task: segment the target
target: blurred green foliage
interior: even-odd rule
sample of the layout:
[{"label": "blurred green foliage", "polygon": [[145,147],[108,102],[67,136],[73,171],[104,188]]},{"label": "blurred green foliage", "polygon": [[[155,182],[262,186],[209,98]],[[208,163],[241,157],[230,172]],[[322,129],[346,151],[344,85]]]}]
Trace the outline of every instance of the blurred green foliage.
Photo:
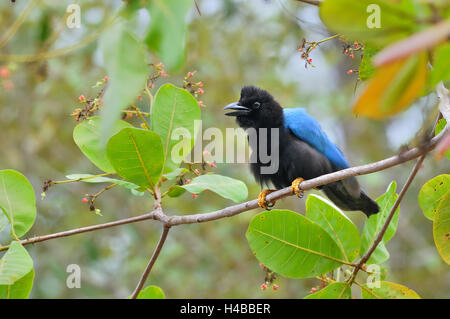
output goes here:
[{"label": "blurred green foliage", "polygon": [[[247,83],[257,85],[269,90],[283,106],[303,106],[320,121],[326,131],[343,150],[352,165],[359,165],[387,157],[398,151],[401,145],[410,141],[437,102],[434,94],[420,99],[411,109],[384,122],[378,122],[356,117],[351,113],[350,102],[353,97],[357,76],[345,72],[358,66],[361,58],[350,59],[342,53],[342,42],[327,41],[311,54],[315,67],[305,68],[297,49],[303,38],[318,40],[329,36],[319,19],[317,8],[288,0],[202,0],[198,0],[202,16],[192,6],[187,16],[186,62],[181,69],[169,73],[167,80],[181,87],[186,72],[196,70],[195,77],[204,82],[205,93],[201,98],[206,106],[202,109],[203,127],[236,127],[235,123],[221,114],[223,106],[238,99],[240,88]],[[76,123],[70,113],[78,106],[78,95],[96,96],[95,83],[106,75],[97,41],[75,49],[62,56],[23,63],[17,55],[30,54],[61,49],[89,38],[124,4],[120,1],[80,1],[82,20],[81,28],[69,29],[64,26],[64,14],[71,1],[40,0],[35,2],[22,26],[0,51],[0,67],[7,66],[11,74],[0,79],[0,169],[10,168],[20,171],[32,182],[37,197],[45,179],[61,180],[70,173],[101,173],[84,156],[72,140],[72,131]],[[168,298],[198,297],[251,298],[255,297],[296,298],[305,296],[318,281],[279,278],[276,283],[281,287],[276,291],[259,289],[265,278],[245,239],[245,231],[256,210],[230,218],[202,224],[177,227],[173,229],[147,283],[161,287]],[[160,236],[160,225],[151,221],[53,240],[27,247],[36,267],[32,298],[126,298],[134,288]],[[448,162],[435,160],[430,155],[402,203],[396,237],[387,244],[391,255],[387,280],[404,284],[426,298],[450,296],[448,266],[441,260],[433,242],[432,224],[425,219],[417,202],[418,193],[422,185],[433,176],[448,172]],[[77,183],[51,187],[44,200],[38,200],[37,219],[28,236],[46,234],[138,215],[151,209],[153,203],[146,197],[130,196],[129,190],[115,188],[101,196],[96,203],[104,216],[93,214],[81,200],[85,193],[95,193],[103,187],[97,184]],[[203,213],[229,206],[231,201],[205,191],[194,200],[189,193],[164,201],[167,214]],[[367,193],[378,198],[394,178],[402,186],[412,166],[412,162],[384,171],[359,178]],[[245,164],[218,164],[214,172],[244,180],[249,187],[249,198],[255,198],[260,189],[251,177]],[[0,30],[8,30],[27,5],[27,1],[3,1],[0,5]],[[82,280],[80,289],[68,289],[66,285],[68,264],[80,264]],[[144,39],[150,20],[145,10],[140,10],[131,23],[136,34]],[[304,212],[304,201],[292,198],[277,202],[277,207]],[[349,212],[348,215],[361,230],[365,216],[358,212]],[[8,234],[1,232],[0,243],[4,244]],[[156,57],[151,57],[151,63],[159,63]],[[52,34],[60,31],[54,40]],[[159,79],[156,86],[164,83]]]}]

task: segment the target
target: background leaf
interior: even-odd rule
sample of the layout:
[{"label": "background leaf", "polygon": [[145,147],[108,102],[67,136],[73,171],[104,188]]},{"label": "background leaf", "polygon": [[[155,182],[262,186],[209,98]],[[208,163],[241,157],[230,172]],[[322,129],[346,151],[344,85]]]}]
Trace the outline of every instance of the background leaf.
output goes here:
[{"label": "background leaf", "polygon": [[450,265],[450,192],[447,192],[443,197],[437,209],[434,217],[433,230],[433,235],[436,246],[439,253],[442,258],[446,263]]},{"label": "background leaf", "polygon": [[324,288],[317,292],[309,295],[304,298],[305,299],[351,299],[351,291],[350,286],[347,286],[345,282],[335,282],[328,285]]},{"label": "background leaf", "polygon": [[[113,167],[109,161],[106,154],[106,144],[101,142],[100,131],[100,126],[101,118],[96,116],[84,121],[76,126],[73,132],[73,139],[85,156],[95,165],[100,169],[111,174],[115,172]],[[119,132],[121,129],[133,126],[127,122],[120,120],[112,122],[114,123],[107,138],[108,139],[113,135]]]},{"label": "background leaf", "polygon": [[378,49],[376,49],[370,46],[366,45],[364,48],[363,55],[359,68],[359,73],[358,71],[359,78],[363,81],[365,81],[369,79],[374,74],[375,70],[375,68],[372,63],[372,59],[374,55],[378,52]]},{"label": "background leaf", "polygon": [[450,194],[450,174],[443,174],[438,176],[437,176],[425,183],[421,189],[418,196],[418,201],[421,208],[424,214],[428,219],[433,220],[438,207],[441,201],[446,195]]},{"label": "background leaf", "polygon": [[33,262],[31,258],[25,248],[17,241],[12,241],[8,250],[0,260],[0,285],[12,285],[20,279],[29,273],[33,268]]},{"label": "background leaf", "polygon": [[[179,141],[171,138],[174,131],[178,128],[186,129],[190,135],[190,145],[189,152],[192,148],[195,141],[195,134],[194,121],[201,119],[200,109],[198,103],[192,95],[184,89],[178,88],[171,84],[164,84],[158,91],[155,97],[152,113],[152,128],[154,132],[158,133],[161,137],[164,148],[164,166],[163,173],[167,173],[172,171],[179,167],[181,160],[175,160],[172,156],[172,149]],[[182,158],[189,154],[182,154]]]},{"label": "background leaf", "polygon": [[225,176],[214,174],[207,174],[196,177],[188,184],[180,186],[193,194],[199,194],[205,190],[209,190],[216,193],[221,196],[225,198],[233,200],[235,202],[241,202],[245,200],[248,195],[248,191],[247,186],[243,182],[233,178]]},{"label": "background leaf", "polygon": [[434,53],[433,68],[430,75],[430,82],[432,86],[436,85],[441,81],[445,82],[450,80],[450,43],[447,42],[436,48]]},{"label": "background leaf", "polygon": [[160,287],[154,286],[148,286],[139,292],[137,299],[165,299],[165,297],[164,293]]},{"label": "background leaf", "polygon": [[[416,27],[414,16],[411,12],[399,3],[387,0],[360,0],[356,1],[348,0],[325,0],[320,7],[320,16],[325,25],[331,30],[342,35],[349,40],[357,40],[361,42],[368,43],[374,46],[380,47],[403,38],[412,33]],[[370,5],[378,5],[381,18],[380,28],[369,28],[367,21],[372,12],[367,12]]]},{"label": "background leaf", "polygon": [[[378,214],[372,215],[367,219],[363,228],[361,246],[360,252],[361,254],[365,252],[370,248],[383,226],[388,216],[390,211],[398,196],[395,192],[396,188],[396,182],[392,181],[384,195],[381,195],[376,201],[380,207],[380,211]],[[378,264],[384,262],[389,258],[389,254],[386,249],[385,245],[395,234],[398,222],[399,214],[399,207],[398,207],[387,229],[383,238],[367,262],[369,264]]]},{"label": "background leaf", "polygon": [[365,299],[420,299],[420,296],[416,292],[409,288],[402,285],[390,282],[384,281],[380,281],[380,288],[368,288],[366,284],[364,287],[368,290],[362,289],[362,298]]},{"label": "background leaf", "polygon": [[105,144],[111,134],[115,123],[118,119],[121,110],[125,108],[134,101],[146,84],[147,77],[149,76],[149,69],[146,60],[145,51],[143,45],[128,31],[124,22],[119,21],[104,33],[100,40],[100,44],[103,54],[104,64],[109,78],[103,101],[103,106],[101,112],[101,119],[100,132],[102,144]]},{"label": "background leaf", "polygon": [[24,276],[11,285],[0,285],[0,299],[26,299],[29,295],[33,286],[33,282],[35,275],[34,268],[29,273]]},{"label": "background leaf", "polygon": [[300,278],[311,277],[328,272],[342,265],[334,259],[342,260],[343,256],[335,241],[331,238],[325,230],[318,225],[302,215],[292,211],[286,210],[274,210],[269,212],[264,212],[257,215],[251,221],[246,235],[251,249],[257,259],[267,267],[283,276],[287,277]]},{"label": "background leaf", "polygon": [[428,74],[426,53],[420,53],[382,66],[378,68],[372,78],[364,84],[353,104],[353,109],[354,113],[374,119],[382,119],[397,113],[405,109],[423,93],[427,79]]},{"label": "background leaf", "polygon": [[126,180],[143,187],[147,187],[152,188],[158,182],[161,175],[163,160],[163,150],[160,137],[156,133],[141,129],[133,128],[125,128],[111,138],[107,145],[107,155],[111,163],[118,174]]},{"label": "background leaf", "polygon": [[329,201],[317,195],[310,194],[306,202],[306,217],[320,225],[334,240],[337,244],[344,257],[344,261],[352,262],[358,254],[361,243],[361,238],[358,230],[355,226],[342,211]]},{"label": "background leaf", "polygon": [[0,208],[1,206],[0,213],[5,213],[11,225],[11,233],[19,238],[25,234],[32,226],[36,217],[36,203],[34,191],[32,186],[25,176],[14,170],[0,170]]},{"label": "background leaf", "polygon": [[185,54],[185,37],[186,29],[185,16],[193,3],[191,0],[154,0],[149,2],[148,9],[151,17],[151,21],[149,27],[149,31],[145,41],[149,48],[157,54],[168,69],[173,70],[180,68],[184,62]]}]

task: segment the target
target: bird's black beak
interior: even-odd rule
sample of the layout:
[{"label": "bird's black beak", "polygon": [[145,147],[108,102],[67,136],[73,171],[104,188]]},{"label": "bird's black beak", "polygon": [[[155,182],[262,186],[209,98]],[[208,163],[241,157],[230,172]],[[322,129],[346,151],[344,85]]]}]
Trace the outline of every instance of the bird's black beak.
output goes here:
[{"label": "bird's black beak", "polygon": [[226,110],[234,110],[234,112],[227,113],[224,115],[231,116],[244,116],[248,114],[248,113],[252,110],[244,106],[239,105],[238,102],[236,102],[228,105],[223,109]]}]

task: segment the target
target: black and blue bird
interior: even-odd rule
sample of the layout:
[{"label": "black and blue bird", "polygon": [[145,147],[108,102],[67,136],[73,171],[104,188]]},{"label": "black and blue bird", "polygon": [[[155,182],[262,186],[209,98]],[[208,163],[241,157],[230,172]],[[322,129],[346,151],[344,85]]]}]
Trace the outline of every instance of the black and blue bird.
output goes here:
[{"label": "black and blue bird", "polygon": [[[228,105],[223,109],[232,111],[227,116],[235,116],[238,124],[244,129],[254,128],[256,133],[256,145],[262,146],[260,140],[265,139],[268,156],[271,152],[271,129],[278,129],[278,142],[279,166],[277,171],[269,174],[263,174],[261,168],[270,164],[261,159],[258,151],[255,160],[249,165],[256,180],[262,185],[271,183],[278,189],[290,186],[296,194],[300,195],[298,186],[303,180],[310,179],[326,174],[350,167],[348,162],[342,152],[328,137],[322,129],[319,123],[302,108],[283,108],[267,91],[251,86],[242,87],[240,101]],[[368,216],[378,213],[379,205],[363,191],[355,177],[351,177],[343,180],[317,187],[324,192],[330,200],[343,210],[359,210]],[[258,198],[259,205],[266,209],[270,206],[264,197],[272,190],[263,190]],[[264,138],[260,135],[261,129],[266,129]]]}]

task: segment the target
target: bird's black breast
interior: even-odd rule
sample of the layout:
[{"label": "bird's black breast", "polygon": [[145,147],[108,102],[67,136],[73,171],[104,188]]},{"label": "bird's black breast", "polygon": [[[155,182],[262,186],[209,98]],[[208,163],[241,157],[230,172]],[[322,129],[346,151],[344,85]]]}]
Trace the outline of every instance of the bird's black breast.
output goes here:
[{"label": "bird's black breast", "polygon": [[[279,151],[279,161],[278,170],[272,174],[261,174],[261,167],[270,164],[262,164],[257,156],[258,161],[251,164],[251,170],[256,180],[261,184],[267,185],[271,183],[277,188],[283,188],[291,185],[292,181],[299,177],[306,179],[311,179],[334,171],[332,165],[327,158],[307,143],[295,136],[288,130],[284,129],[280,129],[279,141],[278,145]],[[269,148],[272,158],[276,156],[277,152]],[[256,151],[254,147],[252,151]]]}]

